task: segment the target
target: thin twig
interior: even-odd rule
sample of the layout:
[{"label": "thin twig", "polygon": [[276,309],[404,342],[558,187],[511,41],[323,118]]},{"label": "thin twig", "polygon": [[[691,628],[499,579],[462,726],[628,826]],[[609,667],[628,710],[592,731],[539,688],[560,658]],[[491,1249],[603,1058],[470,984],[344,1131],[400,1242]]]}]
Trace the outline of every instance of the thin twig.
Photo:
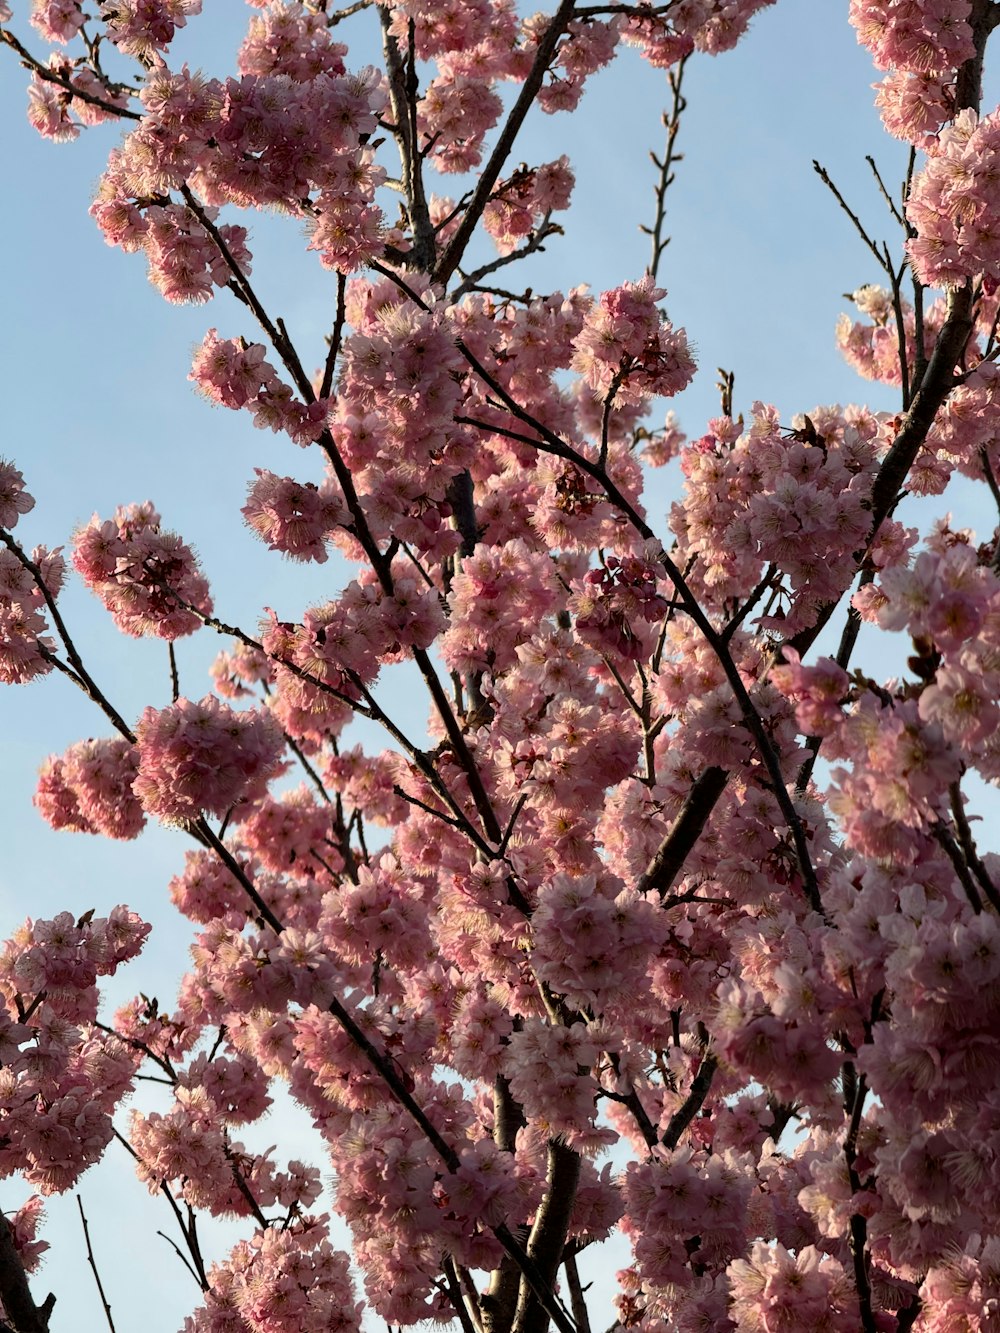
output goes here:
[{"label": "thin twig", "polygon": [[[69,77],[54,70],[37,59],[25,48],[9,30],[0,27],[0,41],[16,52],[24,65],[31,69],[34,75],[41,80],[56,85],[71,95],[73,99],[98,108],[110,115],[139,122],[142,118],[142,114],[123,108],[96,95],[77,88]],[[114,85],[124,91],[135,92],[123,85]],[[101,71],[95,71],[99,79]]]},{"label": "thin twig", "polygon": [[81,1196],[78,1192],[76,1197],[86,1244],[88,1262],[93,1274],[104,1310],[106,1321],[111,1333],[115,1333],[115,1326],[112,1318],[111,1309],[105,1293],[94,1255],[91,1243],[88,1221],[85,1215]]},{"label": "thin twig", "polygon": [[[192,1246],[192,1239],[189,1235],[180,1209],[166,1180],[160,1180],[159,1185],[160,1191],[167,1200],[179,1228],[189,1249],[191,1263],[172,1239],[160,1230],[156,1232],[171,1245],[200,1288],[204,1292],[210,1288],[199,1250],[196,1246]],[[141,1161],[139,1154],[120,1131],[112,1129],[114,1138],[137,1163]]]},{"label": "thin twig", "polygon": [[721,633],[721,638],[723,642],[728,644],[763,594],[771,584],[777,571],[773,564],[769,564],[757,585],[751,592],[742,606],[737,609],[727,623]]},{"label": "thin twig", "polygon": [[375,0],[356,0],[356,2],[326,15],[327,26],[331,28],[348,18],[373,6]]},{"label": "thin twig", "polygon": [[[821,915],[823,911],[816,874],[810,855],[805,829],[789,795],[778,755],[738,668],[721,636],[699,603],[685,577],[644,519],[619,488],[607,470],[571,446],[519,404],[462,340],[458,338],[457,347],[470,366],[512,415],[538,433],[538,440],[527,439],[537,449],[568,460],[601,486],[609,501],[644,539],[659,546],[657,559],[677,591],[682,605],[717,659],[739,706],[744,725],[753,739],[772,791],[791,834],[802,880],[803,892],[812,909]],[[426,303],[400,275],[374,262],[371,266],[389,278],[419,306],[426,309]],[[493,433],[496,428],[486,423],[474,423]]]},{"label": "thin twig", "polygon": [[[134,744],[136,737],[87,671],[64,622],[54,597],[45,582],[39,567],[26,553],[16,540],[4,529],[0,527],[0,540],[11,552],[26,571],[30,573],[42,595],[77,677],[79,686],[106,715],[120,734]],[[54,660],[52,665],[62,665]]]},{"label": "thin twig", "polygon": [[878,169],[874,159],[871,155],[866,155],[866,160],[874,176],[881,194],[896,221],[905,229],[907,224],[896,203],[887,190]]},{"label": "thin twig", "polygon": [[[449,298],[453,303],[468,292],[485,290],[479,286],[481,279],[534,253],[544,253],[544,241],[555,235],[563,235],[563,227],[549,222],[549,214],[545,218],[539,226],[529,234],[528,240],[520,247],[506,255],[499,256],[467,274],[459,270],[459,275],[463,280],[451,293]],[[491,287],[490,291],[499,291]]]},{"label": "thin twig", "polygon": [[[872,1306],[872,1296],[867,1248],[867,1223],[863,1214],[855,1211],[850,1218],[850,1244],[863,1333],[876,1333],[877,1327]],[[849,1129],[845,1141],[844,1150],[852,1193],[856,1197],[861,1191],[862,1185],[856,1169],[857,1140],[867,1088],[865,1076],[861,1075],[857,1082]]]},{"label": "thin twig", "polygon": [[851,220],[864,243],[873,255],[880,268],[891,273],[891,266],[887,269],[886,259],[880,251],[877,244],[868,234],[856,213],[852,210],[826,170],[817,160],[813,160],[813,168],[823,182],[831,191],[843,210]]},{"label": "thin twig", "polygon": [[990,903],[995,909],[1000,910],[1000,893],[978,853],[964,808],[964,799],[959,785],[956,781],[949,789],[953,817],[958,835],[958,841],[969,867]]},{"label": "thin twig", "polygon": [[338,269],[337,276],[337,308],[319,393],[320,398],[327,398],[331,391],[337,360],[341,346],[346,317],[345,299],[346,287],[346,276]]},{"label": "thin twig", "polygon": [[960,850],[947,828],[943,824],[939,824],[932,829],[933,836],[949,858],[956,875],[975,914],[980,915],[983,910],[983,903]]},{"label": "thin twig", "polygon": [[224,262],[232,275],[236,293],[252,312],[287,367],[305,401],[310,404],[316,400],[316,394],[296,352],[280,321],[272,321],[268,315],[244,271],[236,259],[222,234],[187,184],[181,184],[180,192],[188,207],[214,242]]},{"label": "thin twig", "polygon": [[681,90],[688,57],[686,55],[669,73],[668,78],[672,96],[671,111],[663,113],[662,123],[667,132],[662,160],[650,151],[650,158],[659,171],[659,177],[654,189],[656,208],[653,226],[639,228],[651,238],[652,253],[647,272],[655,281],[662,255],[671,239],[662,235],[666,214],[665,205],[667,190],[674,180],[673,166],[684,157],[675,151],[676,140],[680,129],[681,115],[688,105]]},{"label": "thin twig", "polygon": [[[987,448],[985,445],[980,448],[979,457],[985,479],[998,510],[998,518],[1000,518],[1000,487],[991,464]],[[998,524],[998,534],[991,560],[991,568],[994,573],[1000,574],[1000,524]],[[1000,314],[1000,307],[997,312]]]},{"label": "thin twig", "polygon": [[901,284],[906,265],[905,260],[897,273],[892,266],[888,246],[884,244],[883,249],[891,285],[894,317],[896,325],[897,351],[900,371],[902,406],[904,412],[908,409],[911,398],[910,373],[904,313],[902,303]]},{"label": "thin twig", "polygon": [[175,704],[180,696],[180,691],[178,670],[176,658],[175,647],[173,641],[168,641],[168,655],[170,672],[172,700]]}]

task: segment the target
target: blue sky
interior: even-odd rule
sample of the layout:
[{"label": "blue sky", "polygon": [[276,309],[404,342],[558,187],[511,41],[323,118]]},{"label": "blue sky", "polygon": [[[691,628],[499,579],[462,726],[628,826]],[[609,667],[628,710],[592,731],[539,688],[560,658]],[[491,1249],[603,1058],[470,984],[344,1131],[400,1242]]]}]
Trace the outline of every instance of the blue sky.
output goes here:
[{"label": "blue sky", "polygon": [[[143,260],[108,249],[86,212],[116,128],[88,131],[76,145],[43,144],[24,120],[24,77],[9,52],[0,51],[0,172],[8,190],[0,227],[4,259],[0,354],[5,369],[0,454],[16,460],[39,503],[19,529],[26,542],[60,545],[94,512],[149,498],[202,556],[221,617],[253,629],[264,604],[291,618],[340,587],[343,566],[292,566],[267,553],[245,528],[239,511],[255,465],[310,479],[319,465],[288,442],[254,430],[248,416],[209,407],[186,381],[193,348],[210,325],[224,336],[255,335],[241,308],[225,295],[208,307],[172,308],[147,284]],[[906,150],[883,134],[872,104],[873,69],[846,21],[847,5],[829,0],[777,0],[734,53],[692,61],[684,86],[689,102],[678,145],[684,154],[668,203],[669,246],[660,269],[671,319],[688,329],[701,369],[692,387],[672,405],[692,436],[717,409],[716,366],[735,371],[738,410],[758,398],[777,404],[785,418],[820,403],[861,401],[894,410],[895,396],[860,380],[837,356],[832,333],[846,292],[879,277],[848,222],[811,169],[812,158],[821,160],[877,235],[898,241],[863,159],[873,153],[888,183],[902,177]],[[46,755],[107,728],[90,704],[59,678],[0,692],[3,761],[0,809],[0,938],[30,916],[131,904],[156,926],[149,949],[111,987],[117,1002],[141,990],[171,1004],[191,931],[170,909],[164,889],[187,847],[182,835],[155,829],[124,846],[48,830],[30,805],[36,770]],[[665,76],[626,50],[612,68],[592,80],[578,114],[531,117],[514,161],[541,162],[569,153],[578,181],[565,235],[523,269],[520,281],[542,292],[587,283],[596,291],[642,275],[649,247],[636,224],[651,221],[653,173],[647,151],[661,148],[660,114],[668,99]],[[129,1164],[113,1154],[81,1184],[119,1329],[171,1333],[194,1304],[196,1291],[154,1229],[170,1229],[166,1209],[143,1199]],[[255,284],[271,311],[283,315],[307,365],[319,362],[333,311],[334,282],[307,253],[299,225],[254,214],[249,220]],[[62,607],[91,670],[127,719],[170,698],[165,647],[122,639],[84,589],[71,584]],[[59,1295],[52,1333],[100,1325],[72,1199],[50,1205],[52,1254],[36,1285]],[[249,11],[232,0],[222,0],[190,24],[179,51],[208,74],[226,76]],[[206,632],[178,646],[183,692],[196,699],[208,688],[207,666],[221,645]],[[342,29],[352,68],[376,59],[372,16],[363,13]],[[990,531],[995,519],[966,485],[950,500],[957,522]],[[253,1141],[262,1145],[301,1134],[295,1117],[276,1113]],[[657,479],[649,512],[659,522],[677,486],[674,472]],[[423,711],[398,684],[385,698],[416,730]],[[17,1206],[22,1188],[12,1181],[0,1191],[3,1207]],[[151,1305],[141,1320],[136,1303],[140,1291]],[[20,17],[14,28],[38,49]],[[437,191],[459,193],[446,178]]]}]

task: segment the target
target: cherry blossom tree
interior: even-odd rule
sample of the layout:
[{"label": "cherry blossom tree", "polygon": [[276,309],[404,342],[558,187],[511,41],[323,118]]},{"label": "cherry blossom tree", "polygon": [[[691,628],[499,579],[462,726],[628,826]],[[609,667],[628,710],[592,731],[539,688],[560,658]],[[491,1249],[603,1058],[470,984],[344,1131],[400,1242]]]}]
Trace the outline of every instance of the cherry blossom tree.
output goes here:
[{"label": "cherry blossom tree", "polygon": [[[616,1230],[630,1242],[613,1327],[653,1333],[937,1333],[1000,1329],[1000,857],[978,844],[969,784],[1000,781],[1000,533],[904,522],[907,496],[939,497],[958,474],[1000,502],[1000,111],[982,114],[983,63],[1000,0],[852,0],[844,7],[880,75],[875,96],[887,133],[911,147],[902,187],[874,176],[890,212],[892,243],[875,240],[823,168],[818,169],[884,278],[855,292],[836,339],[851,366],[899,395],[895,413],[826,404],[787,420],[752,397],[741,415],[725,373],[719,415],[687,436],[665,407],[695,376],[695,355],[658,286],[688,64],[726,53],[769,0],[562,1],[550,13],[519,14],[512,0],[363,0],[337,12],[327,0],[254,0],[235,71],[194,69],[173,55],[177,30],[198,24],[202,0],[0,0],[0,41],[28,73],[28,117],[41,136],[61,142],[109,120],[122,126],[90,213],[169,303],[217,303],[189,373],[206,397],[304,451],[295,477],[256,467],[242,516],[277,555],[349,571],[340,592],[286,620],[264,607],[257,625],[231,625],[194,551],[149,502],[109,504],[62,547],[24,544],[32,459],[0,463],[0,681],[82,689],[101,732],[41,762],[34,805],[52,828],[130,841],[156,820],[188,842],[168,897],[196,931],[191,965],[170,1002],[141,992],[146,922],[129,903],[24,922],[0,951],[0,1171],[36,1191],[0,1224],[0,1301],[5,1328],[47,1333],[56,1296],[36,1292],[43,1196],[69,1192],[115,1140],[176,1221],[177,1250],[202,1292],[183,1333],[312,1333],[435,1322],[473,1333],[592,1333],[586,1291]],[[555,238],[575,184],[570,158],[514,165],[527,113],[563,116],[623,45],[635,47],[669,82],[648,268],[602,293],[517,291],[507,274]],[[131,719],[101,683],[59,602],[72,570],[126,637],[165,641],[173,684]],[[335,296],[325,346],[297,343],[255,287],[249,223],[263,209],[285,218]],[[243,1143],[282,1084],[313,1121],[325,1158],[308,1163]],[[183,694],[173,645],[191,635],[223,637],[205,696]],[[427,734],[406,728],[383,681],[403,662],[426,694]],[[665,523],[643,503],[646,473],[673,462],[681,476]],[[137,998],[105,1016],[99,983],[129,963]],[[887,681],[863,647],[902,634],[906,667]],[[207,1217],[238,1221],[236,1246],[210,1256],[198,1228]],[[383,63],[359,68],[341,33],[378,30]],[[166,1086],[164,1110],[125,1107],[139,1079]],[[382,748],[355,742],[358,719],[382,730]]]}]

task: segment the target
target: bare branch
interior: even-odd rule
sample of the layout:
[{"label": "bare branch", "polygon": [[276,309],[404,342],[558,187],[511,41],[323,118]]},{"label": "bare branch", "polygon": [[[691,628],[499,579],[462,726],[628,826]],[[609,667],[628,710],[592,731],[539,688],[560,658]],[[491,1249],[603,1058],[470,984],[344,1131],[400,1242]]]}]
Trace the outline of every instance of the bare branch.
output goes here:
[{"label": "bare branch", "polygon": [[115,1327],[112,1317],[110,1305],[107,1299],[96,1263],[91,1243],[88,1221],[84,1212],[81,1195],[77,1193],[76,1197],[87,1250],[88,1263],[92,1271],[102,1304],[110,1333],[115,1333]]},{"label": "bare branch", "polygon": [[668,188],[674,181],[673,165],[682,159],[683,155],[676,152],[676,141],[680,130],[681,116],[688,104],[681,91],[688,58],[686,55],[668,74],[669,85],[672,93],[672,103],[670,111],[663,114],[662,123],[666,131],[666,139],[662,159],[650,152],[650,158],[659,170],[659,176],[654,189],[656,204],[654,222],[651,228],[642,228],[651,238],[652,253],[647,272],[655,281],[663,253],[671,239],[662,235],[666,214],[665,205]]}]

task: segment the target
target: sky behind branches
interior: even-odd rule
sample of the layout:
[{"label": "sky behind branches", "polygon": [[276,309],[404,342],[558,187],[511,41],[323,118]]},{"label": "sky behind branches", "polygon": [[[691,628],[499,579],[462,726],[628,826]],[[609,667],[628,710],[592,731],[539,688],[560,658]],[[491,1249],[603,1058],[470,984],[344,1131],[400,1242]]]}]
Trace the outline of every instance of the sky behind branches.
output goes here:
[{"label": "sky behind branches", "polygon": [[[88,130],[76,144],[44,144],[24,120],[25,76],[8,51],[0,51],[0,170],[4,184],[1,352],[7,384],[0,411],[0,455],[14,459],[39,503],[18,530],[28,544],[62,545],[91,514],[147,498],[199,552],[222,619],[254,630],[263,605],[290,619],[343,586],[345,565],[295,566],[266,551],[244,526],[239,512],[255,465],[314,481],[321,475],[318,459],[252,427],[248,414],[211,408],[186,381],[193,349],[211,325],[223,336],[256,336],[246,311],[224,292],[209,307],[171,307],[147,284],[144,260],[108,249],[86,212],[117,127]],[[671,404],[692,438],[718,413],[717,366],[735,372],[735,411],[749,414],[755,398],[778,405],[783,421],[818,404],[859,402],[894,411],[896,394],[861,380],[838,358],[832,332],[846,292],[879,278],[870,256],[810,164],[819,158],[876,236],[898,251],[902,241],[864,160],[872,153],[891,189],[905,173],[906,147],[884,136],[871,100],[875,73],[847,23],[847,3],[834,0],[777,0],[734,52],[690,61],[675,183],[667,197],[669,245],[659,269],[668,315],[688,331],[700,368],[693,386]],[[146,953],[114,979],[105,1015],[140,989],[171,1007],[192,931],[169,906],[165,889],[189,845],[180,833],[154,828],[128,845],[50,831],[30,805],[37,769],[47,755],[108,728],[92,706],[60,678],[1,691],[0,939],[25,919],[127,903],[155,924]],[[591,81],[577,114],[531,115],[513,160],[536,164],[568,153],[578,180],[564,235],[509,276],[512,285],[542,293],[588,283],[595,292],[642,275],[650,247],[636,226],[652,221],[654,172],[648,150],[662,151],[661,111],[670,103],[666,77],[629,50]],[[173,1227],[165,1207],[144,1197],[124,1153],[113,1149],[80,1184],[119,1332],[173,1333],[196,1300],[196,1289],[155,1229]],[[248,220],[256,287],[271,315],[282,315],[307,367],[320,363],[334,311],[335,278],[320,269],[297,222],[253,214]],[[127,720],[170,699],[166,645],[124,640],[79,583],[71,583],[60,604],[91,671]],[[52,1333],[101,1326],[74,1202],[53,1200],[46,1236],[54,1246],[35,1286],[58,1295]],[[212,76],[227,77],[250,12],[235,0],[212,0],[177,42],[177,55]],[[223,644],[207,631],[178,645],[182,693],[197,699],[209,689],[207,666]],[[421,698],[390,673],[381,699],[418,738],[425,722]],[[374,18],[363,13],[342,27],[351,69],[378,60]],[[263,1127],[283,1156],[312,1155],[307,1127],[282,1110]],[[996,520],[960,481],[950,502],[955,521],[988,536]],[[675,467],[654,477],[647,508],[659,533],[679,478]],[[16,1207],[26,1192],[13,1181],[0,1190],[0,1206]],[[37,52],[42,46],[20,17],[14,29]],[[439,177],[431,188],[458,196],[461,182]]]}]

